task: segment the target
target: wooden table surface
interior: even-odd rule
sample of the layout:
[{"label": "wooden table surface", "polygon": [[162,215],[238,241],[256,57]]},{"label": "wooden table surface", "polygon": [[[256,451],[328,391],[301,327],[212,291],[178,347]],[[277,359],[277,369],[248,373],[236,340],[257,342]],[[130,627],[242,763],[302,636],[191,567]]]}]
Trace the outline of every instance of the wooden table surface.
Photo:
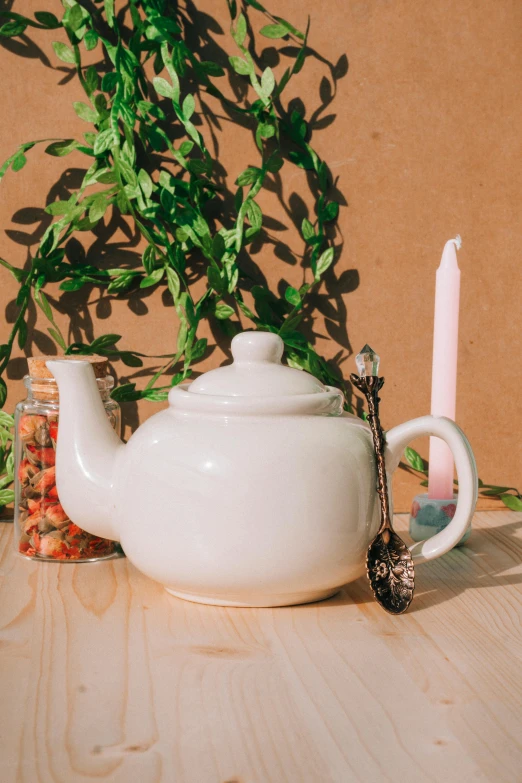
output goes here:
[{"label": "wooden table surface", "polygon": [[[436,561],[417,567],[417,590],[411,610],[401,617],[388,616],[373,602],[365,579],[349,585],[336,597],[322,603],[292,608],[246,610],[208,607],[177,600],[141,574],[125,559],[90,565],[32,563],[13,554],[11,524],[0,525],[0,782],[5,783],[259,783],[348,783],[352,781],[451,782],[522,781],[522,642],[521,637],[522,513],[478,512],[469,544]],[[398,528],[406,529],[407,517],[397,517]]]}]

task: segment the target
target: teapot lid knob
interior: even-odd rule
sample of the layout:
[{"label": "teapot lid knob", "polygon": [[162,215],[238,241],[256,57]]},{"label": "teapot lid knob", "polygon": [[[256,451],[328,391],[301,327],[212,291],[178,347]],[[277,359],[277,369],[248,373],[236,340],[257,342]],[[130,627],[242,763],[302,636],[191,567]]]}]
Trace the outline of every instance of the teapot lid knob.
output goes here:
[{"label": "teapot lid knob", "polygon": [[231,350],[235,363],[239,364],[252,363],[268,363],[281,364],[284,348],[284,343],[280,336],[269,332],[250,331],[237,334],[233,339],[231,345]]}]

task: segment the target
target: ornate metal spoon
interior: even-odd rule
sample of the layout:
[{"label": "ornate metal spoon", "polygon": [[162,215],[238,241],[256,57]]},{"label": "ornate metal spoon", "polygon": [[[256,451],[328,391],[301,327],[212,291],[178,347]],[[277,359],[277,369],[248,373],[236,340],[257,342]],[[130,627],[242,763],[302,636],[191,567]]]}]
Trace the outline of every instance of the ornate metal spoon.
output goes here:
[{"label": "ornate metal spoon", "polygon": [[372,433],[377,466],[378,485],[377,489],[380,501],[381,515],[381,524],[376,536],[368,548],[366,565],[371,587],[376,599],[385,610],[393,614],[401,614],[407,610],[412,600],[414,591],[414,567],[410,551],[406,545],[393,529],[389,503],[384,454],[385,438],[379,419],[379,398],[378,393],[384,383],[384,378],[378,376],[379,356],[366,344],[356,358],[359,375],[351,374],[351,382],[365,395],[368,405],[368,420]]}]

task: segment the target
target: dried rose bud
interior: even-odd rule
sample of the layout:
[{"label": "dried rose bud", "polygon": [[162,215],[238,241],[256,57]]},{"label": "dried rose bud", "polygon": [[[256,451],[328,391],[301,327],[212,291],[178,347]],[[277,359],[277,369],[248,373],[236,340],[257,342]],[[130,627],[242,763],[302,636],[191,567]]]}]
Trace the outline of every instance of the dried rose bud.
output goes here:
[{"label": "dried rose bud", "polygon": [[33,478],[31,482],[33,489],[44,495],[56,484],[56,476],[55,467],[50,467],[36,474]]},{"label": "dried rose bud", "polygon": [[60,504],[57,503],[52,505],[46,506],[45,513],[46,517],[55,528],[63,528],[69,524],[69,518]]},{"label": "dried rose bud", "polygon": [[35,535],[35,546],[37,551],[42,555],[59,559],[65,559],[66,546],[62,540],[53,533],[42,537]]},{"label": "dried rose bud", "polygon": [[18,476],[21,483],[24,484],[29,483],[30,480],[36,473],[35,467],[32,465],[28,459],[23,459],[20,463],[18,469]]},{"label": "dried rose bud", "polygon": [[28,459],[34,464],[38,464],[44,467],[51,467],[55,465],[56,455],[54,448],[40,448],[29,444],[26,446]]},{"label": "dried rose bud", "polygon": [[58,496],[57,487],[53,485],[47,494],[48,499],[53,501],[57,501],[58,500]]},{"label": "dried rose bud", "polygon": [[47,420],[43,425],[35,429],[34,435],[34,439],[37,444],[43,447],[52,447],[52,442],[49,431]]},{"label": "dried rose bud", "polygon": [[22,487],[21,492],[21,497],[29,499],[36,499],[40,498],[40,493],[34,490],[30,483],[28,483]]},{"label": "dried rose bud", "polygon": [[42,500],[43,499],[40,498],[36,499],[27,499],[26,501],[28,510],[32,514],[40,510]]},{"label": "dried rose bud", "polygon": [[40,452],[39,448],[33,444],[27,443],[25,447],[25,453],[27,458],[31,464],[39,469],[41,467]]},{"label": "dried rose bud", "polygon": [[22,440],[28,440],[33,439],[34,435],[36,429],[46,424],[46,417],[38,415],[33,415],[30,414],[21,416],[19,423],[19,433]]},{"label": "dried rose bud", "polygon": [[40,510],[29,516],[25,521],[23,525],[24,532],[30,535],[36,530],[41,519]]},{"label": "dried rose bud", "polygon": [[49,419],[48,424],[48,428],[49,434],[51,438],[54,442],[56,442],[58,433],[58,420],[56,419]]},{"label": "dried rose bud", "polygon": [[54,529],[54,527],[46,515],[41,516],[38,522],[38,529],[39,533],[44,534],[48,533]]}]

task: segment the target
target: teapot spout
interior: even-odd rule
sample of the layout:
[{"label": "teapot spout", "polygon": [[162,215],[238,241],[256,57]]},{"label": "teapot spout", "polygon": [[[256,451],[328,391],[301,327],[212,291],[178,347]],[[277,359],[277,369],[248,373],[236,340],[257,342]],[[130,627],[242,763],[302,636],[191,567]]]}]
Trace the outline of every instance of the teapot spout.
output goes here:
[{"label": "teapot spout", "polygon": [[118,541],[119,536],[115,526],[116,510],[113,487],[116,466],[124,446],[109,423],[99,391],[93,370],[89,362],[80,360],[57,360],[45,362],[58,384],[60,400],[59,427],[56,455],[57,488],[60,501],[67,515],[81,528],[94,535]]}]

